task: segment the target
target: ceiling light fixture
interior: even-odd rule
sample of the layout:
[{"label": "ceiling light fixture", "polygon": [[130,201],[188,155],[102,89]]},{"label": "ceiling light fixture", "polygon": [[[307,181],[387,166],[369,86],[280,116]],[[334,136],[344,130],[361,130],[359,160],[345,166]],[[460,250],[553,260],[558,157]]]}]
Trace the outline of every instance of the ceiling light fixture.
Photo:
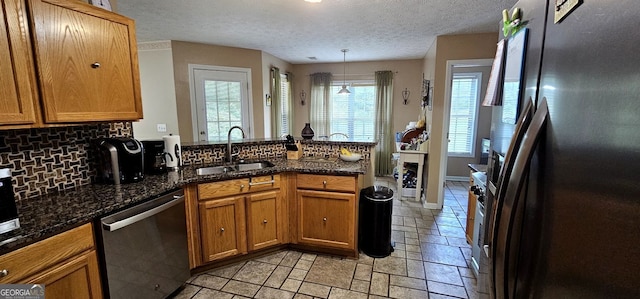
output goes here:
[{"label": "ceiling light fixture", "polygon": [[323,0],[304,0],[305,2],[314,3],[319,3]]},{"label": "ceiling light fixture", "polygon": [[343,84],[341,90],[337,93],[340,94],[350,94],[350,92],[347,88],[346,83],[346,51],[347,53],[348,49],[343,49],[341,50],[343,53]]}]

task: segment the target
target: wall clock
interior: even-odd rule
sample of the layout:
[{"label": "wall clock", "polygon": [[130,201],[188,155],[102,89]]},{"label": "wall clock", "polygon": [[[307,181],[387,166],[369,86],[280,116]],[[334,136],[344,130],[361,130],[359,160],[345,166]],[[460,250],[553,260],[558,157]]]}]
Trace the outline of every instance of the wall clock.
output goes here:
[{"label": "wall clock", "polygon": [[112,11],[111,5],[109,0],[89,0],[92,5],[102,8],[109,11]]}]

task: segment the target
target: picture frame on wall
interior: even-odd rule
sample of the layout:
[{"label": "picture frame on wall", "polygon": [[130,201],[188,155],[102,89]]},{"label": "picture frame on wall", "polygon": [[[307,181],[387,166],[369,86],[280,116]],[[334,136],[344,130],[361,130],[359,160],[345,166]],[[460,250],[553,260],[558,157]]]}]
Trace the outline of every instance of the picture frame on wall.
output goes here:
[{"label": "picture frame on wall", "polygon": [[430,80],[423,79],[423,83],[422,94],[423,98],[422,99],[422,105],[424,109],[426,107],[430,112],[432,109],[432,92],[433,88],[430,84]]},{"label": "picture frame on wall", "polygon": [[112,11],[110,0],[89,0],[89,4],[96,6],[109,11]]}]

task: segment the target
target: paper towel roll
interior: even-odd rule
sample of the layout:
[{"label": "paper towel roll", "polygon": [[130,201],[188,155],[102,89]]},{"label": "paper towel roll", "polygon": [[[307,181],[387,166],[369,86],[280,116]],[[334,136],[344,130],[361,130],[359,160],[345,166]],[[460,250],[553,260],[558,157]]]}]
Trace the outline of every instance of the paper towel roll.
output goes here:
[{"label": "paper towel roll", "polygon": [[164,142],[164,147],[166,154],[167,152],[166,159],[166,166],[168,169],[175,170],[179,168],[182,165],[181,160],[181,154],[180,135],[170,135],[162,137]]}]

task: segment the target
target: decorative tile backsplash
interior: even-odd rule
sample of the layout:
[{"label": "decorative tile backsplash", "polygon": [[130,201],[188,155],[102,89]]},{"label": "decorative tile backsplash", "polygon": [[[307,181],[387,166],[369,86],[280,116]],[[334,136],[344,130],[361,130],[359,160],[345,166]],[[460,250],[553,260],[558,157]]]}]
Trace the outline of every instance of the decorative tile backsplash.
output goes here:
[{"label": "decorative tile backsplash", "polygon": [[[223,163],[225,160],[226,144],[205,145],[182,146],[182,160],[184,165],[212,164]],[[286,157],[286,150],[282,141],[279,142],[249,143],[241,145],[233,145],[233,151],[242,153],[237,158],[248,160],[257,160],[280,159]],[[338,144],[325,142],[321,143],[314,143],[308,142],[302,144],[303,150],[303,156],[338,157],[341,148],[345,147],[353,152],[362,154],[364,159],[370,159],[370,155],[373,148],[372,144]]]},{"label": "decorative tile backsplash", "polygon": [[305,143],[303,146],[303,156],[321,156],[329,158],[330,157],[339,157],[340,149],[344,147],[345,148],[352,152],[361,154],[364,159],[370,159],[371,149],[374,148],[370,145],[358,144],[338,144],[316,143]]},{"label": "decorative tile backsplash", "polygon": [[[91,183],[96,176],[95,150],[91,144],[94,139],[105,137],[131,137],[133,134],[131,122],[117,122],[74,126],[34,129],[0,130],[0,168],[11,168],[14,193],[17,201],[28,198],[39,196],[56,191],[60,191]],[[249,160],[286,159],[286,150],[281,139],[275,141],[256,141],[233,145],[234,152],[240,152],[239,158]],[[182,147],[183,165],[223,163],[225,159],[226,144],[217,144],[213,145],[187,145]],[[302,144],[304,156],[337,157],[341,147],[346,147],[353,152],[361,153],[365,159],[370,159],[372,144],[317,142],[306,142]]]},{"label": "decorative tile backsplash", "polygon": [[54,191],[59,191],[91,183],[92,179],[96,174],[93,150],[91,146],[91,141],[97,138],[106,137],[132,137],[132,126],[130,122],[119,122],[66,127],[8,130],[0,130],[0,168],[11,168],[15,197],[17,201],[27,198],[38,196]]},{"label": "decorative tile backsplash", "polygon": [[[225,161],[226,145],[222,144],[216,144],[218,145],[198,146],[182,146],[182,160],[184,165],[211,164],[222,163]],[[282,142],[277,143],[253,144],[252,143],[240,145],[233,145],[233,151],[236,153],[241,153],[238,157],[239,159],[252,160],[281,159],[286,157],[286,150]]]}]

